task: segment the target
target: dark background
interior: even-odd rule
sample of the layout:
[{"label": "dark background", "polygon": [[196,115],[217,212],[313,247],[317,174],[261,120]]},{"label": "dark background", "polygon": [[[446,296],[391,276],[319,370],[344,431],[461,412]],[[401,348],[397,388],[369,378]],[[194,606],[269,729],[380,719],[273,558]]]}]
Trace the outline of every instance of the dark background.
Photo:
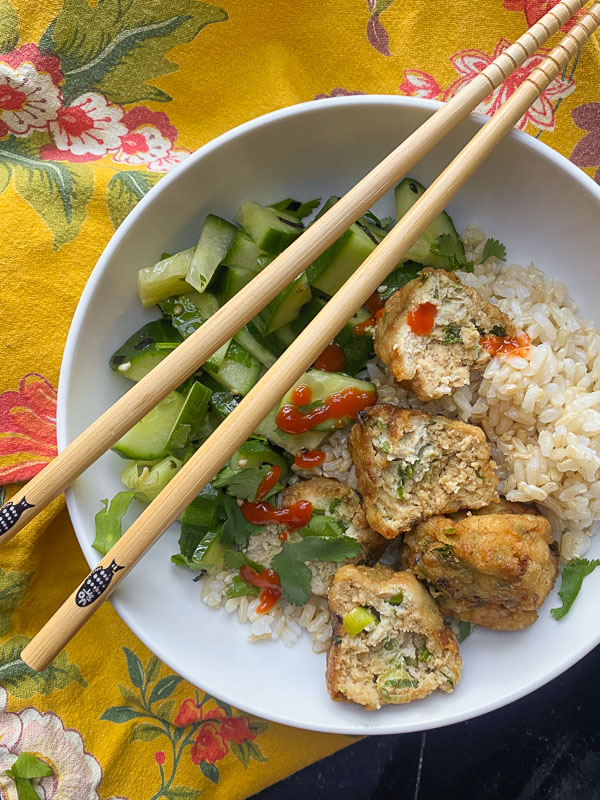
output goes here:
[{"label": "dark background", "polygon": [[466,722],[422,733],[369,737],[259,793],[252,800],[407,800],[564,800],[600,800],[600,646],[561,676],[525,698],[499,710]]}]

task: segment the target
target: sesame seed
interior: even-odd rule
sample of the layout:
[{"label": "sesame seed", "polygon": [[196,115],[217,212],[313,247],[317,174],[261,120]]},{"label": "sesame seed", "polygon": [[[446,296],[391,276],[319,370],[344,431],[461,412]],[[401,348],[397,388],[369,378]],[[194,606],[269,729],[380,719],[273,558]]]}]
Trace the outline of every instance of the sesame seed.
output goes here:
[{"label": "sesame seed", "polygon": [[382,285],[377,288],[378,293],[382,293],[386,291],[388,287],[386,285]]},{"label": "sesame seed", "polygon": [[243,467],[247,466],[248,462],[248,459],[246,458],[242,458],[238,460],[238,465],[239,467]]},{"label": "sesame seed", "polygon": [[124,373],[128,371],[131,367],[131,363],[130,362],[126,362],[118,366],[118,371],[122,373]]},{"label": "sesame seed", "polygon": [[180,304],[176,304],[173,308],[173,315],[177,316],[181,314],[183,311],[183,306]]}]

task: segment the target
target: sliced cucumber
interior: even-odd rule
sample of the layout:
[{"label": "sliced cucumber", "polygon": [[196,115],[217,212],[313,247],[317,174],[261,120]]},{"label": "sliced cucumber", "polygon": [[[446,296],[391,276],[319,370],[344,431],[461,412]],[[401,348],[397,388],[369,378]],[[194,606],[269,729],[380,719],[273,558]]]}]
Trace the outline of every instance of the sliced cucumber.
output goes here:
[{"label": "sliced cucumber", "polygon": [[222,265],[230,267],[237,267],[248,270],[254,273],[259,272],[264,266],[259,260],[261,253],[260,249],[254,241],[245,231],[237,230],[231,246],[225,257],[222,261]]},{"label": "sliced cucumber", "polygon": [[317,315],[325,306],[325,301],[319,298],[311,297],[308,303],[303,306],[297,318],[291,322],[289,326],[293,332],[295,337],[297,337]]},{"label": "sliced cucumber", "polygon": [[[450,216],[445,211],[440,213],[417,241],[406,254],[405,259],[414,261],[424,265],[443,269],[447,269],[451,266],[448,259],[444,256],[434,255],[431,251],[431,247],[440,235],[447,234],[453,238],[456,244],[457,252],[462,254],[464,259],[464,248]],[[417,181],[411,178],[406,178],[395,187],[395,199],[397,218],[399,221],[425,192],[426,188]]]},{"label": "sliced cucumber", "polygon": [[366,309],[361,308],[353,318],[347,323],[334,340],[343,350],[345,360],[343,372],[353,376],[365,368],[366,364],[373,352],[373,334],[366,330],[357,335],[356,331],[359,326],[372,316]]},{"label": "sliced cucumber", "polygon": [[261,335],[267,335],[288,324],[298,316],[303,305],[310,300],[311,292],[306,274],[302,272],[262,310],[253,320]]},{"label": "sliced cucumber", "polygon": [[306,269],[307,274],[310,285],[330,296],[334,294],[356,270],[375,248],[378,243],[361,226],[355,223]]},{"label": "sliced cucumber", "polygon": [[[160,303],[161,311],[170,319],[172,327],[184,338],[189,337],[213,314],[218,310],[219,305],[214,295],[208,292],[200,293],[194,292],[189,295],[171,297]],[[218,370],[224,359],[229,345],[228,341],[205,362],[211,369]]]},{"label": "sliced cucumber", "polygon": [[281,448],[294,455],[304,449],[308,450],[316,448],[327,436],[327,431],[314,430],[301,434],[290,434],[283,431],[277,427],[276,420],[276,416],[279,408],[277,405],[267,416],[256,429],[256,433],[266,438],[273,444]]},{"label": "sliced cucumber", "polygon": [[[316,407],[323,405],[330,396],[346,389],[353,388],[361,392],[376,393],[376,388],[373,383],[357,379],[344,374],[327,372],[319,370],[311,370],[303,374],[291,390],[285,395],[280,404],[279,408],[286,405],[294,405],[292,398],[295,389],[300,386],[307,386],[311,391],[312,396],[309,405]],[[326,420],[315,426],[314,431],[332,431],[351,421],[352,417],[343,417]]]},{"label": "sliced cucumber", "polygon": [[134,381],[138,381],[154,368],[161,361],[182,341],[182,337],[173,328],[167,320],[160,319],[146,324],[128,339],[114,352],[109,361],[111,369]]},{"label": "sliced cucumber", "polygon": [[218,267],[226,256],[233,242],[238,230],[233,224],[213,214],[209,214],[206,219],[199,240],[192,257],[186,277],[186,281],[199,292],[204,292]]},{"label": "sliced cucumber", "polygon": [[210,389],[198,382],[194,382],[188,392],[183,405],[173,425],[167,441],[168,452],[178,458],[183,458],[191,443],[199,438],[205,420],[211,393]]},{"label": "sliced cucumber", "polygon": [[183,395],[177,392],[172,392],[128,431],[111,449],[125,458],[143,461],[150,461],[162,458],[169,453],[168,442],[173,427],[185,403],[185,399]]},{"label": "sliced cucumber", "polygon": [[250,201],[243,203],[236,218],[243,228],[251,237],[260,249],[267,253],[276,254],[281,252],[302,233],[304,226],[292,217],[287,218],[285,212],[277,211],[272,208],[262,206]]},{"label": "sliced cucumber", "polygon": [[206,363],[203,367],[207,373],[223,386],[235,394],[246,395],[257,381],[261,370],[261,363],[244,348],[233,340],[229,346],[224,360],[219,369],[215,370]]},{"label": "sliced cucumber", "polygon": [[151,267],[143,268],[138,271],[137,278],[137,288],[140,301],[145,309],[172,295],[190,292],[194,289],[185,279],[188,272],[194,251],[194,247],[161,260]]},{"label": "sliced cucumber", "polygon": [[120,474],[121,481],[128,488],[134,490],[144,497],[148,502],[152,502],[180,469],[185,461],[177,459],[172,456],[168,456],[152,464],[141,464],[136,461],[131,462],[124,467]]},{"label": "sliced cucumber", "polygon": [[269,368],[274,364],[277,359],[276,356],[251,334],[247,327],[244,327],[233,336],[234,340],[243,347],[266,367]]},{"label": "sliced cucumber", "polygon": [[254,278],[256,273],[241,267],[222,267],[222,273],[219,277],[219,283],[217,291],[217,296],[222,306],[227,302]]},{"label": "sliced cucumber", "polygon": [[269,206],[277,211],[283,211],[287,216],[291,216],[296,219],[300,220],[307,216],[319,206],[320,202],[320,198],[304,202],[297,201],[290,198],[285,199]]},{"label": "sliced cucumber", "polygon": [[189,566],[194,569],[201,569],[211,573],[217,572],[222,568],[224,555],[224,549],[220,542],[221,530],[209,531],[203,536],[194,553]]},{"label": "sliced cucumber", "polygon": [[393,270],[387,277],[377,291],[381,300],[386,301],[398,289],[404,286],[412,280],[417,277],[420,272],[423,268],[423,265],[415,262],[407,261],[402,265]]}]

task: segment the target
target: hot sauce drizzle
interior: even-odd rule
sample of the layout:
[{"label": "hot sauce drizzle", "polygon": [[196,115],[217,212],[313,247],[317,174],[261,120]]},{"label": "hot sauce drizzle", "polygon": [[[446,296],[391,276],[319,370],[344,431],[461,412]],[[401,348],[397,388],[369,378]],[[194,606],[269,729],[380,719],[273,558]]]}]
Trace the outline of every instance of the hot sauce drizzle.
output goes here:
[{"label": "hot sauce drizzle", "polygon": [[295,388],[291,396],[291,399],[295,406],[300,406],[305,405],[311,402],[312,398],[312,391],[309,386],[304,385],[300,385]]},{"label": "hot sauce drizzle", "polygon": [[301,500],[288,507],[277,508],[266,502],[243,502],[241,508],[242,514],[247,521],[254,525],[267,525],[273,523],[279,523],[293,529],[303,527],[309,523],[313,509],[311,501]]},{"label": "hot sauce drizzle", "polygon": [[512,337],[489,334],[482,336],[480,341],[483,348],[493,356],[501,354],[518,356],[524,358],[529,356],[531,339],[527,334],[523,333]]},{"label": "hot sauce drizzle", "polygon": [[372,316],[366,320],[354,326],[353,331],[354,335],[359,336],[364,334],[367,329],[375,327],[379,319],[383,316],[385,312],[385,308],[380,308],[376,310]]},{"label": "hot sauce drizzle", "polygon": [[[284,405],[279,409],[276,419],[276,424],[282,431],[293,434],[305,433],[321,423],[330,420],[335,420],[335,426],[340,428],[344,426],[344,418],[353,419],[364,408],[374,405],[377,399],[377,393],[372,391],[361,391],[355,388],[350,387],[327,397],[321,406],[303,413],[299,410],[298,405]],[[296,392],[291,398],[294,402]]]},{"label": "hot sauce drizzle", "polygon": [[305,449],[296,454],[294,461],[295,465],[303,469],[308,469],[316,467],[325,461],[326,455],[323,451],[317,450],[307,450]]},{"label": "hot sauce drizzle", "polygon": [[259,595],[259,604],[256,609],[257,613],[262,614],[270,610],[282,594],[279,577],[275,571],[269,568],[265,568],[259,572],[247,565],[243,565],[240,569],[240,576],[247,584],[261,588],[262,590]]},{"label": "hot sauce drizzle", "polygon": [[417,306],[408,314],[407,319],[408,324],[414,334],[421,335],[426,335],[430,333],[433,328],[435,319],[437,312],[437,306],[431,302],[426,302]]},{"label": "hot sauce drizzle", "polygon": [[343,371],[346,359],[343,349],[336,342],[331,342],[317,358],[314,363],[314,368],[319,370],[331,372],[339,372]]},{"label": "hot sauce drizzle", "polygon": [[261,481],[258,486],[255,498],[255,501],[259,501],[263,499],[278,481],[281,476],[282,471],[281,467],[273,464],[265,477]]}]

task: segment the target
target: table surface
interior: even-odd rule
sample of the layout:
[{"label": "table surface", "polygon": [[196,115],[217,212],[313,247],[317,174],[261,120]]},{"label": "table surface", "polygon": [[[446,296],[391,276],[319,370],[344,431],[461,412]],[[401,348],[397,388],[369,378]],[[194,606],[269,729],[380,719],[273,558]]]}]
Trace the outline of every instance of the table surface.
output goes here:
[{"label": "table surface", "polygon": [[454,800],[600,800],[600,693],[596,686],[600,670],[600,646],[561,676],[525,698],[499,710],[467,722],[422,733],[371,737],[309,767],[254,796],[253,800],[359,800]]}]

